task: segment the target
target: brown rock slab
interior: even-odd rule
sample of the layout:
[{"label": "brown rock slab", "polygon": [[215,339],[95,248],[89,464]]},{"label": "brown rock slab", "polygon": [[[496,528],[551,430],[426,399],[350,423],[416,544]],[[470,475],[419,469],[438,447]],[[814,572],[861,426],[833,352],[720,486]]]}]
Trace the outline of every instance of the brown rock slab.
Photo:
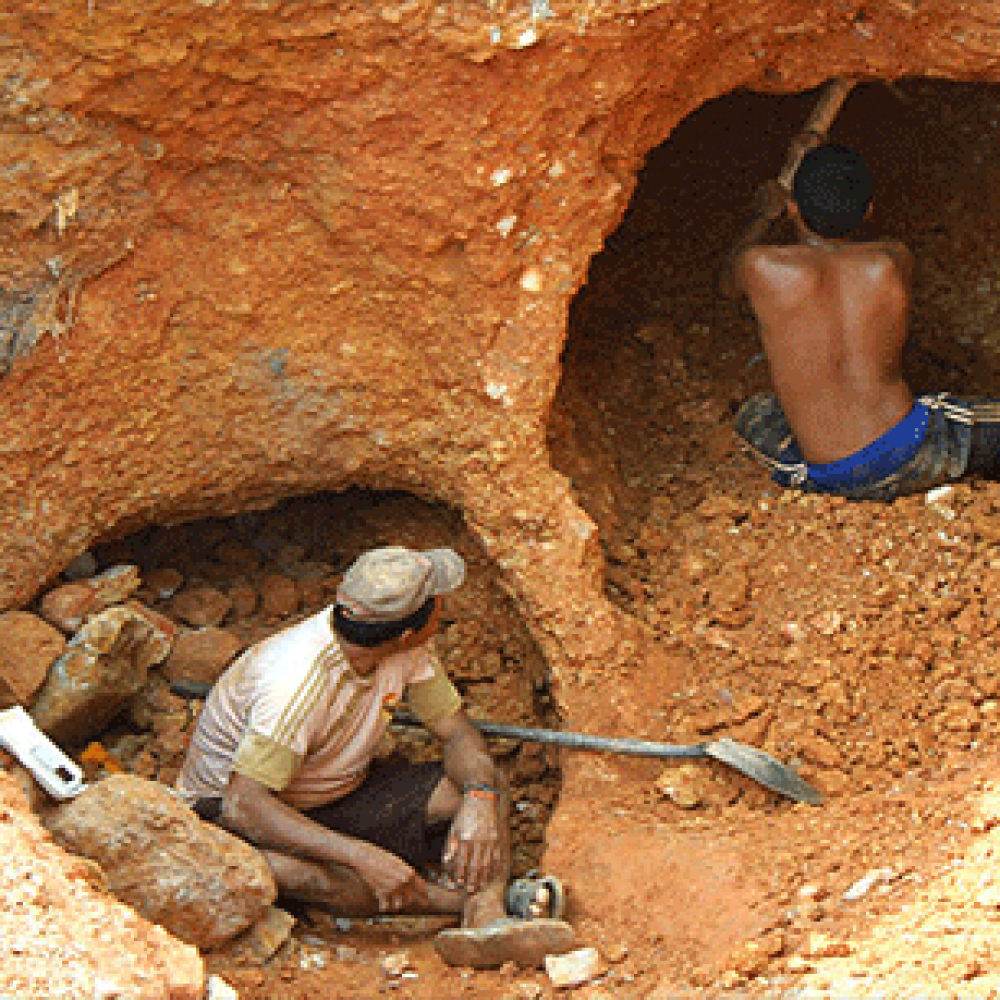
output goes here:
[{"label": "brown rock slab", "polygon": [[163,667],[163,673],[171,680],[184,680],[201,681],[211,684],[219,677],[233,659],[244,647],[240,639],[226,629],[211,626],[182,632],[177,638]]},{"label": "brown rock slab", "polygon": [[112,775],[90,786],[75,799],[47,811],[42,821],[61,845],[98,863],[106,874],[109,890],[144,916],[180,938],[204,950],[217,949],[263,917],[277,894],[274,882],[262,853],[217,827],[203,822],[166,786],[130,775]]},{"label": "brown rock slab", "polygon": [[16,704],[27,704],[44,681],[49,669],[66,648],[66,639],[60,632],[34,614],[24,611],[11,611],[0,614],[0,710]]}]

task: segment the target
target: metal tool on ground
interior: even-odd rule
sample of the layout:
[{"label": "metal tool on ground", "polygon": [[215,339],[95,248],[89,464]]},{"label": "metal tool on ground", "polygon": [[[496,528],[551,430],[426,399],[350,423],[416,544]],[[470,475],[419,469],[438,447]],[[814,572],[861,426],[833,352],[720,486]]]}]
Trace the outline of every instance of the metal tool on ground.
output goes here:
[{"label": "metal tool on ground", "polygon": [[[731,767],[769,789],[792,800],[817,805],[823,802],[822,794],[806,782],[790,767],[760,749],[723,737],[715,740],[689,745],[679,745],[627,738],[603,737],[573,732],[509,725],[473,719],[473,724],[485,735],[522,741],[545,743],[574,749],[667,759],[714,759]],[[181,697],[205,698],[210,690],[210,685],[193,682],[176,681],[171,686],[171,691]],[[393,716],[393,724],[408,727],[421,727],[420,721],[404,710],[397,709]]]},{"label": "metal tool on ground", "polygon": [[[819,805],[823,800],[822,794],[806,782],[790,767],[760,749],[724,737],[696,744],[680,745],[629,738],[605,737],[566,731],[509,725],[474,719],[473,723],[484,735],[531,742],[545,743],[575,749],[666,759],[683,759],[712,758],[733,768],[773,791],[794,800]],[[396,710],[393,717],[394,724],[410,727],[422,725],[417,719],[403,710]]]},{"label": "metal tool on ground", "polygon": [[72,799],[83,790],[85,785],[82,769],[56,746],[37,726],[29,714],[20,705],[0,711],[0,746],[13,754],[51,796],[60,800]]}]

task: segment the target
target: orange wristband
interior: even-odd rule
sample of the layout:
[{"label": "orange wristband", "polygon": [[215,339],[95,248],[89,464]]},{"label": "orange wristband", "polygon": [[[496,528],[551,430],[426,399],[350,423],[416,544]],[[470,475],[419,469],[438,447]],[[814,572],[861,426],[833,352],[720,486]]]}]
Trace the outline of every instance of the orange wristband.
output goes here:
[{"label": "orange wristband", "polygon": [[499,798],[499,792],[486,783],[477,783],[463,786],[463,795],[468,795],[485,798],[495,799]]}]

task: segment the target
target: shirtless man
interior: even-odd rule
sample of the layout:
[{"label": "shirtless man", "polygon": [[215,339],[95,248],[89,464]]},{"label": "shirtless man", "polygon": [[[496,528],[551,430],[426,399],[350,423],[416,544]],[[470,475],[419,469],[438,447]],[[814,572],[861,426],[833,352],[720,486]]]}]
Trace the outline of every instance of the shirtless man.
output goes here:
[{"label": "shirtless man", "polygon": [[776,396],[755,395],[738,412],[734,429],[772,470],[772,478],[781,485],[863,499],[888,501],[974,472],[994,477],[1000,469],[1000,400],[975,400],[936,394],[914,399],[901,373],[911,295],[912,255],[902,243],[889,240],[857,242],[850,238],[872,210],[872,179],[861,155],[842,146],[817,145],[818,137],[803,136],[799,141],[807,148],[790,192],[775,183],[764,188],[760,212],[771,223],[787,211],[800,239],[796,245],[738,245],[722,290],[745,293],[757,318]]}]

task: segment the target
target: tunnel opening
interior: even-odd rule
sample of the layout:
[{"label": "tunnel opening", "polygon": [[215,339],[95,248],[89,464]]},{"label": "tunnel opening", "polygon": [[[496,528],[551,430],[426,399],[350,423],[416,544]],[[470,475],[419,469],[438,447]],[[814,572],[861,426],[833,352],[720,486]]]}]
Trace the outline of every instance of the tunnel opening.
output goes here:
[{"label": "tunnel opening", "polygon": [[[467,560],[465,584],[447,598],[436,644],[443,666],[458,689],[470,718],[516,726],[551,727],[557,723],[545,659],[499,583],[497,572],[457,511],[404,492],[353,489],[289,498],[269,509],[166,526],[156,525],[93,547],[54,587],[39,596],[33,608],[42,618],[60,605],[51,598],[71,579],[108,573],[118,567],[138,567],[139,587],[129,596],[169,622],[176,633],[166,659],[150,668],[144,685],[107,724],[83,737],[79,723],[71,723],[65,747],[91,780],[122,771],[172,786],[180,768],[202,701],[196,689],[208,686],[233,658],[249,646],[330,606],[343,571],[366,549],[398,544],[420,549],[452,546]],[[488,737],[488,746],[511,780],[514,875],[523,875],[539,866],[547,824],[561,789],[560,768],[554,748],[516,739]],[[377,756],[400,754],[417,762],[440,756],[436,743],[421,726],[391,725]],[[43,688],[46,704],[59,703]],[[177,694],[193,682],[193,691]]]},{"label": "tunnel opening", "polygon": [[[678,975],[699,986],[738,986],[754,979],[737,955],[711,957],[745,903],[781,930],[782,944],[766,975],[788,972],[787,956],[808,956],[810,934],[849,935],[880,920],[874,905],[861,917],[840,907],[860,873],[878,868],[928,871],[949,841],[962,852],[975,838],[958,827],[984,772],[979,761],[1000,739],[995,663],[1000,495],[998,484],[975,479],[887,504],[859,503],[781,489],[739,444],[730,426],[737,407],[753,393],[771,389],[755,323],[745,303],[720,299],[714,285],[717,267],[749,221],[755,187],[778,174],[790,143],[818,100],[818,91],[779,97],[736,92],[698,108],[649,154],[620,227],[608,236],[570,310],[561,377],[548,433],[552,459],[601,530],[608,599],[650,628],[659,653],[615,690],[641,709],[650,736],[682,743],[723,735],[763,749],[789,764],[827,796],[823,809],[798,814],[708,769],[647,780],[633,812],[659,824],[656,834],[676,838],[672,858],[683,858],[638,905],[646,925],[674,941]],[[904,374],[913,391],[998,396],[997,264],[1000,90],[984,85],[914,79],[859,86],[844,106],[829,137],[863,151],[876,177],[875,214],[865,234],[901,239],[914,253],[916,271]],[[733,843],[741,845],[739,885],[713,906],[712,936],[693,955],[682,935],[696,939],[706,923],[703,905],[688,929],[678,924],[690,886],[707,895],[727,879],[712,878]],[[644,892],[641,877],[624,870],[616,884],[623,898]],[[814,885],[831,902],[810,913],[801,894]],[[911,888],[898,883],[892,906],[916,906]],[[697,862],[702,836],[713,845],[709,862]]]},{"label": "tunnel opening", "polygon": [[[783,96],[738,92],[708,102],[679,123],[668,138],[648,154],[623,220],[591,262],[587,281],[570,305],[561,379],[548,435],[554,465],[571,477],[581,502],[599,525],[609,565],[608,593],[626,606],[643,590],[635,575],[622,572],[644,530],[695,509],[712,492],[760,492],[763,476],[734,445],[729,423],[738,406],[753,393],[770,388],[755,322],[745,301],[728,301],[717,293],[716,278],[726,254],[750,220],[755,189],[779,173],[792,137],[802,128],[823,90]],[[999,156],[994,141],[1000,119],[1000,93],[994,86],[919,79],[858,85],[830,128],[829,139],[861,150],[872,168],[876,182],[874,214],[858,237],[900,239],[913,251],[916,271],[904,373],[914,393],[944,391],[967,395],[995,395],[1000,358],[1000,268],[993,253],[1000,216]],[[768,233],[768,242],[795,241],[790,222],[783,220]]]}]

